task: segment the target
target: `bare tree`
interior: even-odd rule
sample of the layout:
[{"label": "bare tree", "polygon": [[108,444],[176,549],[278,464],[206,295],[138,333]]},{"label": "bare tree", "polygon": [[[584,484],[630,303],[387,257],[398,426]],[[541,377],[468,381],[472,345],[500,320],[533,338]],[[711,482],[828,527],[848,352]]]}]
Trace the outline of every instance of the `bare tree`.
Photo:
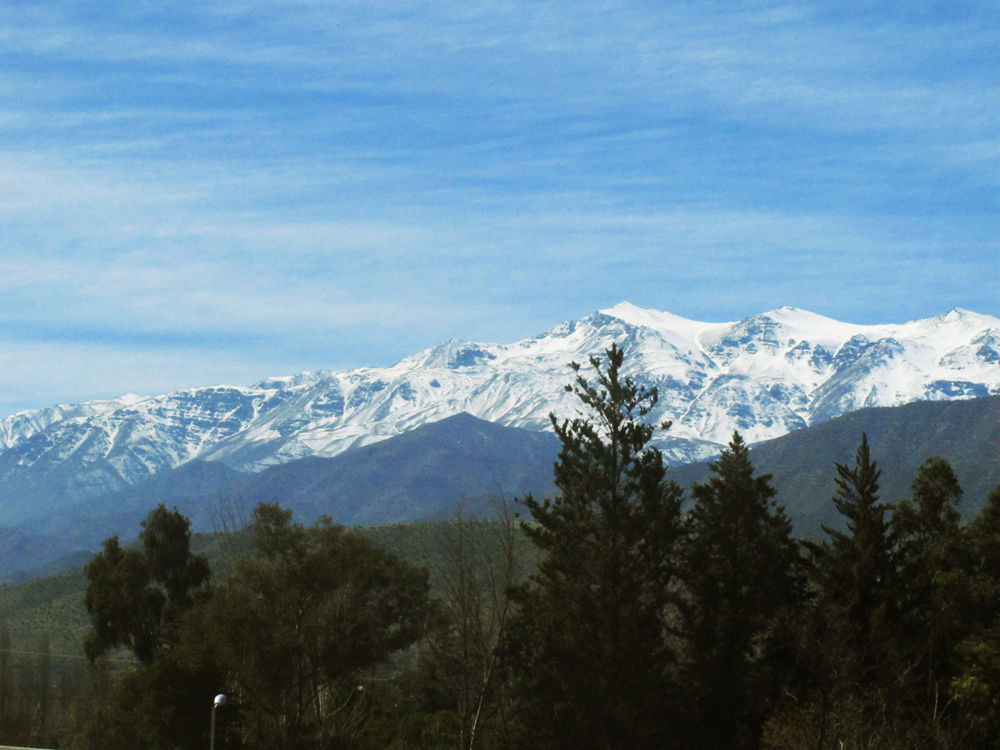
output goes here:
[{"label": "bare tree", "polygon": [[458,747],[462,750],[472,750],[480,742],[485,724],[496,718],[501,725],[505,722],[506,680],[498,656],[498,647],[504,636],[512,606],[508,593],[521,574],[517,543],[520,534],[511,502],[501,496],[494,499],[492,520],[472,519],[465,516],[464,501],[443,537],[441,561],[434,566],[445,616],[442,625],[429,639],[431,654],[438,668],[447,673],[459,726]]},{"label": "bare tree", "polygon": [[227,574],[233,571],[239,562],[247,557],[251,550],[250,538],[247,531],[251,523],[242,495],[229,496],[220,492],[216,502],[209,507],[208,512],[213,531],[221,553],[222,573]]}]

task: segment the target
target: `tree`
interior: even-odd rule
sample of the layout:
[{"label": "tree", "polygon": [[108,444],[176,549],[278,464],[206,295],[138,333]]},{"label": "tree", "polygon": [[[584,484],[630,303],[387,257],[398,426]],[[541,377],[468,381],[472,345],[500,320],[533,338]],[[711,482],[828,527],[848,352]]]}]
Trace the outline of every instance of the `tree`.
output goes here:
[{"label": "tree", "polygon": [[906,670],[897,603],[897,560],[887,514],[892,507],[879,502],[879,471],[870,454],[867,437],[864,433],[853,466],[837,464],[835,507],[846,518],[846,532],[823,527],[830,539],[821,545],[810,545],[820,597],[806,648],[808,680],[797,710],[791,710],[776,731],[786,735],[786,742],[769,741],[777,747],[813,746],[818,748],[883,746],[898,739],[907,727],[900,721],[898,677]]},{"label": "tree", "polygon": [[968,537],[970,560],[970,572],[973,578],[974,593],[975,621],[985,627],[993,625],[1000,613],[1000,484],[989,493],[986,505],[977,517],[971,521],[968,527]]},{"label": "tree", "polygon": [[485,736],[502,734],[509,685],[508,672],[500,663],[498,647],[503,640],[513,606],[509,594],[518,577],[520,565],[517,552],[518,527],[514,512],[505,499],[499,497],[495,503],[496,517],[490,520],[472,520],[465,518],[461,507],[453,521],[448,524],[441,549],[441,562],[435,566],[440,589],[441,623],[429,633],[426,664],[420,665],[425,673],[429,671],[447,710],[452,711],[457,718],[460,750],[468,750],[483,745]]},{"label": "tree", "polygon": [[423,631],[427,605],[427,576],[323,518],[311,529],[292,523],[291,514],[274,504],[257,506],[250,532],[254,547],[221,585],[207,590],[208,564],[189,553],[189,521],[160,507],[147,518],[138,549],[122,549],[116,537],[105,541],[105,549],[86,569],[90,581],[86,597],[93,624],[87,647],[92,659],[111,648],[127,646],[141,659],[139,668],[120,670],[105,696],[86,716],[74,741],[79,748],[146,747],[157,750],[208,745],[211,696],[223,691],[233,699],[220,718],[216,747],[318,748],[342,747],[356,728],[364,702],[358,689],[360,676],[415,640]]},{"label": "tree", "polygon": [[1000,484],[989,493],[986,505],[981,512],[968,526],[970,584],[973,614],[970,634],[956,647],[957,657],[956,673],[950,687],[959,709],[968,724],[970,732],[966,745],[970,748],[996,748],[1000,743]]},{"label": "tree", "polygon": [[37,727],[36,732],[39,736],[44,736],[51,718],[53,678],[52,673],[51,650],[49,639],[43,635],[38,644],[37,661],[35,673],[35,685],[32,686],[35,700],[35,719]]},{"label": "tree", "polygon": [[876,683],[885,664],[883,655],[896,613],[894,603],[896,591],[896,561],[890,527],[886,514],[892,510],[892,505],[880,503],[878,493],[880,472],[871,456],[865,433],[857,450],[854,468],[837,463],[837,493],[833,501],[837,509],[847,520],[847,533],[823,527],[830,537],[829,547],[821,555],[822,574],[826,579],[825,596],[842,607],[853,636],[851,640],[859,658],[856,679],[861,686]]},{"label": "tree", "polygon": [[16,699],[14,658],[10,628],[5,620],[0,625],[0,740],[11,741],[15,723]]},{"label": "tree", "polygon": [[573,362],[576,384],[565,387],[576,394],[591,415],[570,420],[551,419],[562,446],[555,468],[556,499],[540,502],[529,496],[524,501],[535,521],[523,530],[546,555],[530,582],[514,590],[520,608],[511,625],[506,654],[518,678],[519,714],[527,744],[548,748],[662,748],[671,739],[667,673],[672,655],[665,641],[665,613],[676,577],[674,547],[681,532],[681,489],[668,480],[660,451],[647,447],[654,429],[641,421],[657,403],[656,389],[645,389],[620,374],[625,353],[614,344],[606,353],[606,367],[597,356],[589,359],[597,375],[596,386],[579,374],[580,366]]},{"label": "tree", "polygon": [[275,504],[261,504],[255,509],[250,530],[254,545],[254,554],[238,563],[231,578],[216,589],[215,597],[186,618],[181,647],[189,664],[215,662],[225,681],[223,687],[232,700],[230,719],[247,745],[268,748],[326,748],[343,741],[358,729],[359,710],[364,696],[358,687],[365,672],[386,661],[393,653],[412,644],[423,633],[428,603],[427,575],[323,518],[310,528],[292,522],[292,514]]},{"label": "tree", "polygon": [[500,497],[494,499],[492,518],[468,518],[463,501],[453,519],[427,528],[433,538],[426,546],[435,548],[431,558],[431,583],[435,593],[434,612],[426,638],[421,641],[416,668],[397,676],[393,683],[392,708],[377,720],[378,747],[462,750],[504,747],[510,738],[512,694],[509,667],[502,663],[499,650],[514,606],[509,595],[513,585],[526,577],[525,542],[511,503]]},{"label": "tree", "polygon": [[953,674],[954,647],[967,635],[973,619],[971,610],[968,549],[960,523],[959,505],[963,493],[956,476],[948,462],[939,456],[927,459],[920,467],[911,485],[912,498],[899,503],[892,515],[891,525],[899,567],[898,599],[905,631],[901,640],[908,648],[909,673],[913,675],[915,701],[926,708],[925,713],[934,719],[939,713],[935,706],[944,706]]},{"label": "tree", "polygon": [[795,654],[796,626],[805,596],[805,570],[799,546],[791,537],[791,523],[783,509],[775,504],[769,475],[754,477],[748,449],[739,434],[735,432],[731,443],[710,469],[715,475],[706,484],[697,484],[691,489],[695,504],[689,515],[689,533],[683,546],[686,598],[683,607],[685,635],[691,647],[685,683],[695,696],[698,744],[703,747],[748,748],[758,746],[763,724],[776,699]]},{"label": "tree", "polygon": [[91,661],[117,647],[129,648],[144,664],[151,664],[159,652],[176,642],[176,623],[181,614],[193,605],[195,593],[208,582],[211,572],[206,558],[190,553],[190,521],[176,510],[168,511],[162,503],[143,520],[139,548],[122,548],[117,535],[104,541],[103,548],[85,567],[88,584],[84,602],[91,619],[91,628],[85,638],[85,651]]},{"label": "tree", "polygon": [[138,547],[122,548],[117,536],[106,539],[100,552],[84,567],[88,582],[84,600],[92,625],[84,640],[85,652],[92,663],[113,649],[125,647],[133,652],[143,666],[122,671],[116,676],[115,683],[85,721],[78,740],[83,747],[112,747],[110,736],[122,747],[170,748],[198,743],[208,727],[203,727],[204,707],[218,685],[218,677],[199,666],[189,669],[178,661],[177,650],[181,639],[180,628],[185,614],[209,598],[210,567],[206,558],[190,553],[190,519],[160,504],[142,523]]},{"label": "tree", "polygon": [[939,457],[933,457],[925,460],[919,468],[911,486],[911,499],[901,501],[892,514],[892,525],[900,548],[927,546],[943,539],[953,539],[958,533],[960,522],[960,514],[957,508],[962,499],[963,491],[953,470],[947,460]]}]

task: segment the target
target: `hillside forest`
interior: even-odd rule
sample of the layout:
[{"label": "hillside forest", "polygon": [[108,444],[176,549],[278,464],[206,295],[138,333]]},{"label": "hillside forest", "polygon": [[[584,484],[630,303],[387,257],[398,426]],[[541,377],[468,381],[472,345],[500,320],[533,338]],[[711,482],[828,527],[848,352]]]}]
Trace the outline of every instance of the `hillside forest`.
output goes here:
[{"label": "hillside forest", "polygon": [[359,533],[323,519],[306,526],[277,503],[261,503],[247,515],[235,503],[217,514],[218,530],[203,555],[194,548],[189,519],[162,504],[147,516],[134,546],[110,537],[82,571],[50,579],[46,586],[83,587],[85,636],[81,658],[62,658],[65,647],[40,626],[31,645],[14,644],[9,623],[0,623],[0,744],[85,750],[215,748],[220,750],[503,749],[617,750],[997,748],[1000,740],[1000,486],[994,488],[977,516],[961,523],[962,487],[947,460],[930,456],[919,466],[905,498],[882,498],[878,460],[861,433],[853,461],[829,467],[837,488],[832,503],[846,524],[825,530],[823,541],[797,539],[767,475],[757,473],[739,433],[689,493],[675,483],[650,438],[670,425],[646,423],[658,394],[621,375],[624,354],[614,345],[565,386],[581,402],[578,418],[551,421],[562,446],[554,470],[554,498],[519,497],[519,507],[499,498],[491,521],[467,517]]}]

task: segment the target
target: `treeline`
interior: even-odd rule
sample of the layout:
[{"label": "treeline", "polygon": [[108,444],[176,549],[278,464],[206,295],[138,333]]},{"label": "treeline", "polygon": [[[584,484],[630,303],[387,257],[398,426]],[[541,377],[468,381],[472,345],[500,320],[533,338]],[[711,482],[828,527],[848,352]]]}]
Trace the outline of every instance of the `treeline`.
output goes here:
[{"label": "treeline", "polygon": [[[579,372],[572,386],[586,412],[577,419],[552,422],[563,445],[555,469],[556,499],[523,498],[532,518],[522,525],[503,504],[496,522],[455,520],[431,571],[417,569],[326,520],[305,528],[277,505],[259,505],[242,535],[226,537],[223,580],[212,580],[206,559],[191,553],[188,519],[161,506],[145,520],[137,547],[124,548],[112,537],[87,568],[91,629],[84,644],[94,670],[65,668],[62,689],[53,692],[43,645],[20,676],[8,668],[0,630],[0,742],[69,748],[208,747],[214,695],[230,697],[216,712],[217,749],[421,748],[701,749],[996,748],[1000,737],[1000,487],[992,492],[982,513],[964,527],[958,520],[962,490],[948,462],[932,457],[920,467],[907,498],[894,506],[879,499],[879,470],[863,435],[853,463],[837,466],[836,506],[846,523],[820,544],[798,541],[766,475],[758,477],[738,433],[688,500],[669,476],[660,453],[648,445],[655,428],[644,423],[658,396],[621,375],[624,354],[614,345],[589,379]],[[110,674],[106,659],[125,652],[137,665]],[[523,559],[522,532],[542,555],[537,565]]]}]

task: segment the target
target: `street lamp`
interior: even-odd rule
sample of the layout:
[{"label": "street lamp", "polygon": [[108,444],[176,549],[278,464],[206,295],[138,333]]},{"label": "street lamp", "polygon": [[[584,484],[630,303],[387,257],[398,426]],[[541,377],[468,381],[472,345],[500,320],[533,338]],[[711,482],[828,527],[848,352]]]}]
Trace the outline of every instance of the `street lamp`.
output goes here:
[{"label": "street lamp", "polygon": [[214,699],[212,711],[210,745],[210,750],[214,750],[215,721],[216,713],[216,709],[220,706],[225,704],[228,698],[223,694],[217,694]]}]

